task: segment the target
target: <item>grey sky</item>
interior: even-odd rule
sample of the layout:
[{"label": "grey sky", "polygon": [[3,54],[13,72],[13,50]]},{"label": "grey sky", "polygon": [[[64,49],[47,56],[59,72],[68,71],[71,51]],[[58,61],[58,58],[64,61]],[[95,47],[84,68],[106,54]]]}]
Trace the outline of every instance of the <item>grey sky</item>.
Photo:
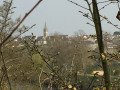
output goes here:
[{"label": "grey sky", "polygon": [[[89,25],[88,25],[85,23],[90,21],[81,15],[78,11],[83,11],[83,12],[87,11],[71,3],[66,0],[43,0],[43,1],[25,21],[23,24],[30,26],[34,24],[36,24],[36,26],[28,32],[24,34],[26,35],[30,35],[32,31],[34,34],[35,35],[40,36],[38,35],[43,35],[43,30],[45,23],[46,22],[48,29],[49,35],[50,33],[59,32],[63,34],[68,34],[73,35],[75,31],[82,30],[86,33],[89,34],[93,33],[95,32],[93,27]],[[17,7],[15,10],[14,18],[19,16],[23,17],[26,12],[31,9],[31,7],[39,0],[14,0],[14,4],[13,5]],[[118,11],[117,4],[111,4],[111,5],[107,7],[103,10],[100,11],[101,14],[107,16],[114,24],[118,24],[118,26],[120,22],[116,19],[116,15]],[[106,31],[112,33],[117,30],[117,29],[110,25],[105,23],[105,21],[103,21],[102,28]],[[86,6],[86,4],[84,0],[72,0],[78,2],[80,5],[85,6]],[[99,1],[105,1],[103,0],[96,0]],[[102,3],[101,5],[98,7],[102,7]]]}]

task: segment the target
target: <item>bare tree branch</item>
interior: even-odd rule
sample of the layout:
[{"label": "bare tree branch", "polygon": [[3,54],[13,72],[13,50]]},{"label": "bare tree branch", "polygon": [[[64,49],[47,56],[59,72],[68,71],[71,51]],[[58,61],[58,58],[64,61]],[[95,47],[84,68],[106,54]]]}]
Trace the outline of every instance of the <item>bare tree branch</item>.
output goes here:
[{"label": "bare tree branch", "polygon": [[42,0],[39,0],[31,10],[27,13],[25,15],[22,19],[18,24],[7,37],[0,43],[0,47],[7,41],[18,28],[23,22],[30,14],[39,4]]}]

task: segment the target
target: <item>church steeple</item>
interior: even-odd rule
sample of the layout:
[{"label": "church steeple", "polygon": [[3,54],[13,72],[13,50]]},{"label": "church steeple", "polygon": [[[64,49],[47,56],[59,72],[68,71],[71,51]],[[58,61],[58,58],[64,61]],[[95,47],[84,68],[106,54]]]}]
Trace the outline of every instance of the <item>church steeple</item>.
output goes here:
[{"label": "church steeple", "polygon": [[46,24],[45,22],[44,33],[44,37],[47,37],[48,35],[48,29]]}]

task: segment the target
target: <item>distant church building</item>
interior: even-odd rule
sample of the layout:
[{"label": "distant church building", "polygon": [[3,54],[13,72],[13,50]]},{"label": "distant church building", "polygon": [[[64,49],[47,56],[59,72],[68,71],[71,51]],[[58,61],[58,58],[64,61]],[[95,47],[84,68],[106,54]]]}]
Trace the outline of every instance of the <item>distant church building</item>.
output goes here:
[{"label": "distant church building", "polygon": [[61,39],[65,41],[69,41],[70,39],[70,35],[58,35],[57,37],[53,35],[54,36],[49,36],[48,33],[48,29],[46,23],[45,24],[43,31],[43,36],[38,36],[36,42],[37,40],[38,45],[42,45],[40,44],[44,45],[48,43],[48,41],[52,40],[56,41],[54,40],[59,37],[59,39]]},{"label": "distant church building", "polygon": [[47,44],[48,33],[48,29],[46,23],[45,24],[43,31],[43,36],[38,36],[37,41],[37,42],[39,45],[42,44]]}]

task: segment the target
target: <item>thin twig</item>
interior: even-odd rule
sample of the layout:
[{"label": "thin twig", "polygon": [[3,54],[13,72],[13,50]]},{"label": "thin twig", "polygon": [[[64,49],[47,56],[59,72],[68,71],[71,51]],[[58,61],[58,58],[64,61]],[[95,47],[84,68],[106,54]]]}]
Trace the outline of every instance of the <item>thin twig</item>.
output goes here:
[{"label": "thin twig", "polygon": [[7,78],[10,90],[12,90],[11,85],[8,74],[5,62],[2,50],[1,46],[0,48],[0,53],[1,59],[3,63],[3,66],[6,78]]},{"label": "thin twig", "polygon": [[119,28],[118,25],[113,24],[112,22],[105,17],[101,15],[99,16],[105,19],[104,20],[108,21],[106,22],[108,23],[115,27],[116,28],[120,30],[120,26]]},{"label": "thin twig", "polygon": [[35,24],[33,25],[29,28],[18,35],[11,40],[10,40],[7,42],[5,43],[7,44],[11,42],[20,37],[20,36],[28,31],[35,26]]},{"label": "thin twig", "polygon": [[111,2],[108,0],[106,1],[99,2],[96,4],[104,3]]},{"label": "thin twig", "polygon": [[84,9],[89,10],[89,9],[76,3],[70,0],[67,0],[70,2]]},{"label": "thin twig", "polygon": [[90,13],[92,17],[92,20],[94,16],[93,15],[93,14],[90,4],[88,0],[85,0],[89,8]]},{"label": "thin twig", "polygon": [[100,7],[99,11],[103,9],[109,5],[113,3],[111,2],[105,5],[101,8]]},{"label": "thin twig", "polygon": [[41,71],[39,75],[39,78],[40,90],[42,90],[41,81],[41,76],[43,72],[43,68],[42,66]]},{"label": "thin twig", "polygon": [[92,78],[91,82],[88,87],[87,90],[90,90],[90,88],[97,74],[98,73],[95,73],[93,78]]}]

